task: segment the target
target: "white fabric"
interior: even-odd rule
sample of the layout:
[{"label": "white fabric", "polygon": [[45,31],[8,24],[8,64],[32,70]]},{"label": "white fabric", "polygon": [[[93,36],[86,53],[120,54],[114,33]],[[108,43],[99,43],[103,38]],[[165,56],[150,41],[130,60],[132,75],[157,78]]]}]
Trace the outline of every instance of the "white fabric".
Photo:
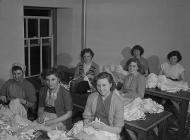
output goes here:
[{"label": "white fabric", "polygon": [[128,74],[128,72],[124,70],[122,66],[120,65],[115,65],[111,64],[109,65],[105,65],[101,66],[100,71],[101,72],[107,72],[111,74],[112,74],[113,77],[115,82],[118,83],[119,82],[123,83],[125,76],[129,75]]},{"label": "white fabric", "polygon": [[167,78],[166,77],[165,75],[160,75],[158,76],[158,80],[157,87],[159,88],[163,91],[172,92],[174,93],[179,91],[182,90],[187,91],[188,89],[188,83],[183,81],[174,81]]},{"label": "white fabric", "polygon": [[146,81],[146,88],[155,88],[157,85],[158,80],[158,76],[156,74],[152,73],[148,75]]},{"label": "white fabric", "polygon": [[66,133],[65,131],[55,130],[51,130],[50,132],[49,130],[47,134],[50,139],[51,140],[68,140],[68,136],[67,138]]},{"label": "white fabric", "polygon": [[[75,123],[72,129],[67,133],[69,136],[73,136],[83,140],[83,139],[86,140],[91,140],[89,139],[98,140],[119,140],[119,136],[113,133],[112,133],[105,131],[101,131],[95,130],[92,126],[88,125],[89,126],[84,126],[83,121],[78,121],[80,122]],[[93,123],[95,122],[104,123],[99,121],[100,120],[94,119],[96,120],[90,123]],[[81,134],[83,135],[80,135]]]},{"label": "white fabric", "polygon": [[27,112],[25,108],[20,102],[18,98],[16,99],[14,99],[10,101],[9,106],[10,111],[13,112],[13,113],[18,115],[24,118],[27,118]]},{"label": "white fabric", "polygon": [[136,120],[141,119],[145,119],[146,116],[145,113],[159,113],[163,111],[164,109],[165,108],[161,105],[160,105],[151,99],[145,99],[137,98],[135,99],[130,103],[129,104],[124,106],[124,119],[128,121]]},{"label": "white fabric", "polygon": [[187,91],[189,87],[188,88],[188,83],[183,81],[174,81],[170,79],[169,79],[164,75],[158,75],[158,76],[155,74],[152,73],[148,75],[146,82],[146,88],[153,88],[157,87],[163,91],[172,92],[174,93],[180,91],[180,90]]},{"label": "white fabric", "polygon": [[184,72],[184,69],[182,65],[178,63],[174,65],[172,65],[166,62],[167,63],[163,63],[161,66],[161,69],[165,76],[166,74],[166,77],[169,77],[173,79],[179,79],[181,74]]}]

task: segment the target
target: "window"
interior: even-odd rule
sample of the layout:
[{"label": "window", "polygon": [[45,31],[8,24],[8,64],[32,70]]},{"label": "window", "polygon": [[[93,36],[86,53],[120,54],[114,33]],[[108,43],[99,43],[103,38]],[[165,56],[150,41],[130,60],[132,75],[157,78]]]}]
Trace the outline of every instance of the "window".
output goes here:
[{"label": "window", "polygon": [[54,50],[53,46],[54,46],[53,25],[53,10],[51,9],[43,9],[31,8],[25,7],[24,10],[24,45],[25,45],[24,49],[25,57],[26,73],[26,77],[29,77],[38,75],[43,71],[41,70],[46,69],[52,67],[54,62]]}]

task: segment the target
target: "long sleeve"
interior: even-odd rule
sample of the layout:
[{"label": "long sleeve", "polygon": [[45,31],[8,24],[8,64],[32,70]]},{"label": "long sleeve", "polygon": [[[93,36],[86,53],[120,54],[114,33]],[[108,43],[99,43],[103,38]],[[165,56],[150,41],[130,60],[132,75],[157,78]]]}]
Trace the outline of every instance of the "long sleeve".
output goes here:
[{"label": "long sleeve", "polygon": [[135,75],[137,76],[134,76],[132,80],[130,82],[130,77],[128,76],[126,77],[123,88],[122,89],[123,94],[124,92],[124,97],[131,98],[135,98],[139,97],[142,98],[144,97],[145,87],[145,77],[143,75],[139,74]]}]

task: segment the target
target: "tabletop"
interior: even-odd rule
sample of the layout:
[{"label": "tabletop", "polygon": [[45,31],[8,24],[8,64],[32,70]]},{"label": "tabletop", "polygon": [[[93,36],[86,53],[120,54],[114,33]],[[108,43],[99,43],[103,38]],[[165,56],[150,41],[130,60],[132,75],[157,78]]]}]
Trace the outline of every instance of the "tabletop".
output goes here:
[{"label": "tabletop", "polygon": [[190,101],[190,91],[180,91],[175,93],[163,91],[157,88],[146,88],[145,90],[145,94],[155,95],[158,96],[162,96],[160,97],[164,96],[168,96],[168,98],[172,97],[173,98],[177,98],[177,99]]}]

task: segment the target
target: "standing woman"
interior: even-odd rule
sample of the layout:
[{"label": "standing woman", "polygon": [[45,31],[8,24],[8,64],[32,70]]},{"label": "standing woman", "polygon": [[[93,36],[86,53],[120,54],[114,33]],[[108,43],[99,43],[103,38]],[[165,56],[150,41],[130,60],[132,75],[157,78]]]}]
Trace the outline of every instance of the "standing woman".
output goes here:
[{"label": "standing woman", "polygon": [[125,78],[122,89],[121,90],[121,95],[125,98],[132,100],[138,97],[142,98],[144,97],[145,87],[146,82],[145,81],[145,77],[140,73],[141,69],[141,65],[139,61],[140,60],[136,58],[132,58],[128,60],[126,64],[127,69],[129,73]]},{"label": "standing woman", "polygon": [[175,81],[179,81],[183,80],[183,82],[185,78],[184,77],[184,67],[180,64],[179,63],[182,59],[182,57],[179,51],[176,50],[169,52],[167,55],[168,62],[166,62],[161,65],[161,69],[160,73],[161,75],[165,75],[168,78]]},{"label": "standing woman", "polygon": [[82,50],[80,55],[81,57],[81,62],[79,62],[76,68],[75,72],[74,79],[76,79],[76,87],[75,92],[84,93],[88,91],[86,90],[90,90],[91,83],[94,78],[99,72],[99,65],[94,62],[93,61],[94,53],[90,48],[86,48]]},{"label": "standing woman", "polygon": [[145,75],[143,76],[148,76],[149,72],[149,69],[148,62],[142,55],[144,54],[144,50],[143,47],[142,47],[139,45],[135,45],[131,50],[131,54],[133,57],[138,59],[141,65],[141,71],[140,69],[141,74]]},{"label": "standing woman", "polygon": [[38,116],[38,120],[36,120],[40,123],[44,122],[45,125],[53,128],[53,129],[57,128],[63,130],[70,129],[71,125],[71,123],[70,119],[72,116],[72,107],[73,109],[72,103],[72,99],[70,93],[64,88],[60,82],[60,77],[58,72],[56,68],[54,68],[47,70],[45,73],[46,86],[42,87],[39,94],[39,101]]}]

